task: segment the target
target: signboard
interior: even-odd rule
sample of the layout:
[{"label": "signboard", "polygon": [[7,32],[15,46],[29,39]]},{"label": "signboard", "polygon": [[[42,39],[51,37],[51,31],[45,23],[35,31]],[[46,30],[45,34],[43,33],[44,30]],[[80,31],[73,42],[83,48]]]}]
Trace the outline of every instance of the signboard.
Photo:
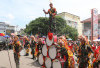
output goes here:
[{"label": "signboard", "polygon": [[14,30],[6,30],[6,34],[9,35],[11,35],[11,33],[14,33]]},{"label": "signboard", "polygon": [[92,29],[93,35],[94,37],[98,39],[98,10],[96,9],[92,9],[92,27],[93,31]]}]

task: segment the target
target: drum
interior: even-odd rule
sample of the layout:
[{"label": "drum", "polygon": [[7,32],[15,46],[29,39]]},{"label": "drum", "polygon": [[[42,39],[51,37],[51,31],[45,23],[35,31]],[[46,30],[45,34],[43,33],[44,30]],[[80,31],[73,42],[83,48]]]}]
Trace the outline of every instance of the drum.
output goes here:
[{"label": "drum", "polygon": [[22,56],[26,55],[26,50],[23,48],[20,52],[21,57]]},{"label": "drum", "polygon": [[41,53],[38,57],[38,61],[41,66],[44,64],[44,58],[42,54]]},{"label": "drum", "polygon": [[55,46],[54,45],[50,47],[49,48],[48,53],[50,58],[53,59],[55,59],[57,55],[57,50]]},{"label": "drum", "polygon": [[54,35],[52,39],[50,40],[48,36],[48,34],[46,40],[47,46],[51,46],[54,42],[57,43],[57,35]]},{"label": "drum", "polygon": [[65,60],[64,62],[64,59],[55,59],[52,64],[52,68],[63,68],[64,64]]},{"label": "drum", "polygon": [[48,48],[47,50],[47,45],[43,45],[42,50],[42,52],[43,56],[47,56],[47,52]]},{"label": "drum", "polygon": [[53,38],[50,40],[47,34],[46,42],[47,46],[51,46],[53,43]]},{"label": "drum", "polygon": [[45,67],[47,68],[51,68],[52,64],[51,59],[47,57],[45,59]]}]

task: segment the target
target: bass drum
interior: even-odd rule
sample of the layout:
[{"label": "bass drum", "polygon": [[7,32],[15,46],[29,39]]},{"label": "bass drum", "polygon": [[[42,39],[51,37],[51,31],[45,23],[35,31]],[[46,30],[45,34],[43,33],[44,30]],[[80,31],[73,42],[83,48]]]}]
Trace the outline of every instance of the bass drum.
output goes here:
[{"label": "bass drum", "polygon": [[47,50],[48,50],[46,45],[43,45],[42,50],[42,52],[43,56],[47,56]]},{"label": "bass drum", "polygon": [[55,59],[57,55],[57,50],[55,46],[54,45],[50,47],[48,53],[49,53],[49,57],[52,59]]},{"label": "bass drum", "polygon": [[26,51],[24,47],[20,52],[21,57],[22,56],[26,55]]},{"label": "bass drum", "polygon": [[53,43],[53,38],[50,40],[47,34],[46,42],[47,46],[51,46]]},{"label": "bass drum", "polygon": [[44,58],[42,54],[41,53],[38,57],[38,61],[41,66],[44,64]]},{"label": "bass drum", "polygon": [[65,63],[64,59],[55,59],[52,64],[52,68],[63,68],[64,66],[64,61]]},{"label": "bass drum", "polygon": [[46,57],[45,60],[45,67],[47,68],[51,68],[52,64],[52,62],[50,58]]}]

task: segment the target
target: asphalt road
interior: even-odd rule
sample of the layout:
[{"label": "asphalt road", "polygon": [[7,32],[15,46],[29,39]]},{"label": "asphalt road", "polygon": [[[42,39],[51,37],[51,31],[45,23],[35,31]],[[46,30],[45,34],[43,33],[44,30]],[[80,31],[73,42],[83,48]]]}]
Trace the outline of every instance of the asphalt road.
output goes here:
[{"label": "asphalt road", "polygon": [[[10,63],[8,55],[8,51],[7,50],[3,51],[0,51],[0,68],[11,68],[12,65],[12,68],[16,68],[14,59],[13,52],[12,50],[9,50],[9,54],[11,62],[11,66],[10,67]],[[20,68],[40,68],[40,64],[39,66],[38,62],[34,61],[36,60],[30,59],[33,57],[30,55],[28,56],[21,56],[20,59]]]}]

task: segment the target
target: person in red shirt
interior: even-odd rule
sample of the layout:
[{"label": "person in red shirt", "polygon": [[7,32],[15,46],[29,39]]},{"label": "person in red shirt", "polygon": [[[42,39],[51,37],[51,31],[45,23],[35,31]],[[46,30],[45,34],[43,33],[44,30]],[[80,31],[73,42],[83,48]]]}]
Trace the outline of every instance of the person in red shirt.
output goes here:
[{"label": "person in red shirt", "polygon": [[57,13],[56,8],[54,8],[52,3],[49,4],[50,8],[50,10],[49,8],[47,12],[44,10],[43,10],[45,14],[49,14],[49,31],[53,31],[54,33],[55,27],[55,22],[56,24],[55,20],[55,16]]},{"label": "person in red shirt", "polygon": [[93,68],[97,68],[95,67],[99,68],[100,60],[100,46],[98,46],[98,47],[94,52],[94,57],[93,64]]}]

